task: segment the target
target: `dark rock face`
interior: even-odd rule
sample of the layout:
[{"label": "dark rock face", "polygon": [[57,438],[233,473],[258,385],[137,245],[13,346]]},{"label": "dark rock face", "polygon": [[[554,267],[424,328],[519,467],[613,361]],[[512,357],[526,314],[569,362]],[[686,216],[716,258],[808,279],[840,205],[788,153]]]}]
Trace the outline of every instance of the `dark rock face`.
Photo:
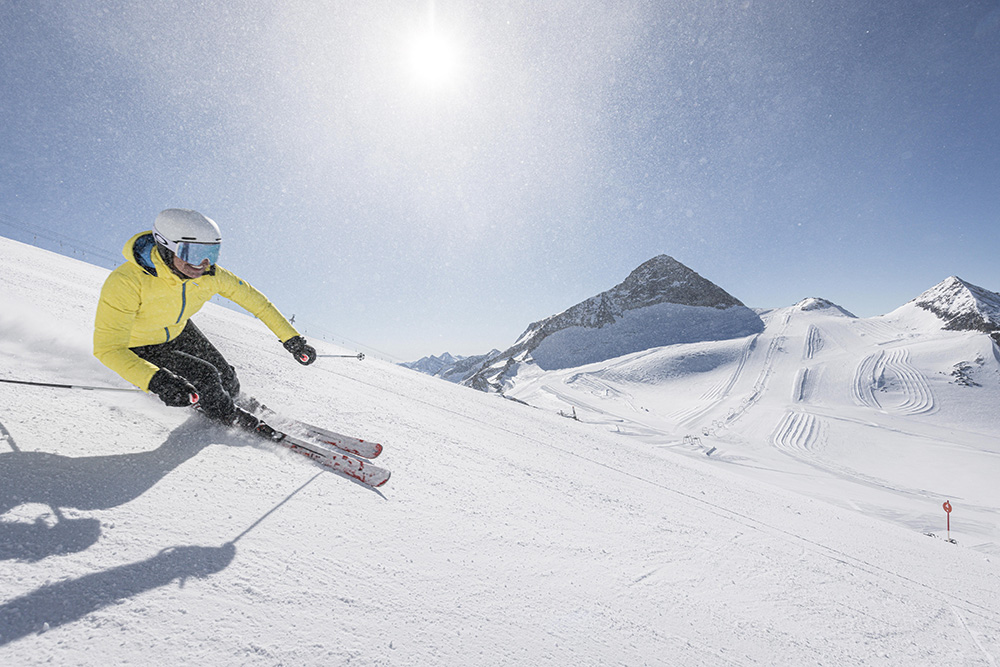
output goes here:
[{"label": "dark rock face", "polygon": [[722,309],[734,306],[744,306],[741,302],[717,286],[674,259],[666,255],[660,255],[644,263],[634,270],[621,284],[595,298],[606,296],[623,310],[628,310],[665,302],[683,305],[709,307]]}]

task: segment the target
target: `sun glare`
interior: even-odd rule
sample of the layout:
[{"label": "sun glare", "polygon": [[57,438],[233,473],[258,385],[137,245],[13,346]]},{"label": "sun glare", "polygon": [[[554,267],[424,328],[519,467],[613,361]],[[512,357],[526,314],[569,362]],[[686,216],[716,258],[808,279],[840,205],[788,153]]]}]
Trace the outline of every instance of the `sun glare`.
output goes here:
[{"label": "sun glare", "polygon": [[434,31],[428,31],[414,37],[411,42],[408,57],[408,64],[414,78],[418,83],[428,86],[435,87],[447,84],[453,80],[457,67],[457,54],[454,47],[444,36]]}]

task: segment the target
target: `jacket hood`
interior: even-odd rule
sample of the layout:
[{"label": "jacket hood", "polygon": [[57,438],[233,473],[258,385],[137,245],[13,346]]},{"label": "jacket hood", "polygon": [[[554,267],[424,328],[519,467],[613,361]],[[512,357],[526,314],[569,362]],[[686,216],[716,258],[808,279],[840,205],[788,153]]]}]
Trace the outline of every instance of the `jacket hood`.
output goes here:
[{"label": "jacket hood", "polygon": [[[163,277],[168,279],[187,280],[192,279],[176,274],[156,250],[157,246],[152,231],[143,231],[130,238],[123,247],[122,254],[127,262],[137,265],[146,273],[155,277]],[[214,275],[216,266],[212,265],[205,275]]]},{"label": "jacket hood", "polygon": [[162,260],[155,251],[156,243],[150,230],[136,234],[127,241],[122,250],[122,254],[127,261],[137,265],[150,275],[158,276],[166,267]]}]

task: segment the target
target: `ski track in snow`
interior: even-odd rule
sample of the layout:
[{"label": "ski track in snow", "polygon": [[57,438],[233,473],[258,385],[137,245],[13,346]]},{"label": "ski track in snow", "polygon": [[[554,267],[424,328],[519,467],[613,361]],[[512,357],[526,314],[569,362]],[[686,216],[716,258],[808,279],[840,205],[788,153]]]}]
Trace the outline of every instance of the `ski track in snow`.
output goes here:
[{"label": "ski track in snow", "polygon": [[742,377],[748,361],[755,350],[761,334],[755,334],[746,341],[741,348],[738,360],[732,372],[702,394],[700,399],[701,403],[683,410],[667,413],[669,418],[682,426],[689,427],[693,425],[706,414],[714,409],[729,397],[734,387]]},{"label": "ski track in snow", "polygon": [[779,331],[772,339],[765,354],[760,371],[748,395],[744,397],[736,408],[731,409],[721,424],[728,427],[742,417],[762,399],[768,387],[774,368],[776,355],[783,350],[786,343],[786,335],[791,319],[791,310],[783,312],[781,327]]},{"label": "ski track in snow", "polygon": [[824,422],[811,413],[789,411],[785,414],[771,437],[772,444],[780,450],[797,456],[814,452],[817,446],[824,438]]},{"label": "ski track in snow", "polygon": [[803,356],[803,360],[811,360],[819,351],[823,349],[824,343],[820,330],[815,324],[810,324],[804,345]]},{"label": "ski track in snow", "polygon": [[843,465],[820,455],[821,451],[827,440],[829,427],[826,421],[817,415],[807,412],[789,411],[782,418],[769,438],[770,442],[780,452],[822,471],[847,481],[908,498],[941,499],[940,495],[926,490],[906,487]]},{"label": "ski track in snow", "polygon": [[854,400],[860,405],[884,412],[908,415],[926,414],[935,411],[936,405],[932,391],[924,375],[909,363],[909,350],[905,347],[889,350],[880,350],[865,357],[857,367],[852,387]]},{"label": "ski track in snow", "polygon": [[740,379],[747,362],[755,348],[760,334],[755,334],[747,339],[741,348],[739,357],[736,365],[732,373],[703,394],[701,398],[706,401],[717,401],[727,397],[736,383]]},{"label": "ski track in snow", "polygon": [[958,620],[962,627],[972,640],[983,656],[992,667],[996,667],[997,663],[993,656],[983,645],[979,637],[977,632],[970,628],[968,624],[958,608],[951,604],[951,609],[955,616]]},{"label": "ski track in snow", "polygon": [[851,322],[858,335],[864,337],[870,338],[874,344],[882,345],[898,341],[902,337],[902,333],[895,327],[889,323],[879,318],[873,318],[869,319],[858,319]]},{"label": "ski track in snow", "polygon": [[810,369],[803,367],[797,370],[793,386],[792,402],[795,403],[803,402],[806,397],[806,392],[809,380]]}]

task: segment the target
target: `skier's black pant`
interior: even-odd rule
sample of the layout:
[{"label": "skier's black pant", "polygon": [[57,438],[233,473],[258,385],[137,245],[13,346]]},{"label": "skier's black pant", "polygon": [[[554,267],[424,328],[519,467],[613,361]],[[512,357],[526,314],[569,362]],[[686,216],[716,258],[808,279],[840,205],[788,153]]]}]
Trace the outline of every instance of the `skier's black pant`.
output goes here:
[{"label": "skier's black pant", "polygon": [[240,386],[235,370],[190,319],[184,329],[177,337],[165,343],[131,348],[134,353],[158,367],[166,369],[184,378],[198,390],[200,408],[206,416],[230,423],[236,414],[234,400],[239,394]]}]

